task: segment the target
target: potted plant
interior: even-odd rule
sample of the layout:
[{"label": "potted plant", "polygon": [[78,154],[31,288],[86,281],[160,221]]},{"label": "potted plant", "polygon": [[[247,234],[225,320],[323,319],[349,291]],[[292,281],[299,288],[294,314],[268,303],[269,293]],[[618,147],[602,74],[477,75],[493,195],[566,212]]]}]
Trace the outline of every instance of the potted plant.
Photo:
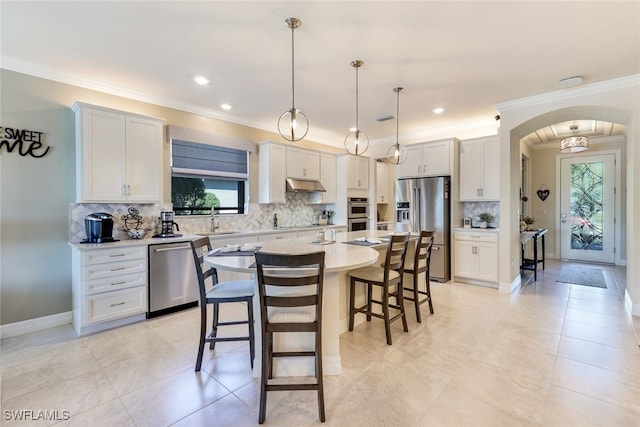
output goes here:
[{"label": "potted plant", "polygon": [[523,220],[526,225],[526,230],[532,230],[532,226],[535,222],[537,220],[533,217],[529,216],[525,216],[523,219]]},{"label": "potted plant", "polygon": [[478,215],[478,218],[480,222],[480,228],[487,228],[489,224],[493,221],[494,217],[495,216],[488,212],[483,212]]}]

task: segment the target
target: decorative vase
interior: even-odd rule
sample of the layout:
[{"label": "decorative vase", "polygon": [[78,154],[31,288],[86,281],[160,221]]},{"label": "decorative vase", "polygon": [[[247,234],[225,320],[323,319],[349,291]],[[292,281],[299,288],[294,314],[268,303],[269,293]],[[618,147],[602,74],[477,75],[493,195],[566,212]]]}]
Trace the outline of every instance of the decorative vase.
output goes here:
[{"label": "decorative vase", "polygon": [[486,222],[480,222],[479,225],[480,228],[482,228],[486,229],[488,225],[488,223]]}]

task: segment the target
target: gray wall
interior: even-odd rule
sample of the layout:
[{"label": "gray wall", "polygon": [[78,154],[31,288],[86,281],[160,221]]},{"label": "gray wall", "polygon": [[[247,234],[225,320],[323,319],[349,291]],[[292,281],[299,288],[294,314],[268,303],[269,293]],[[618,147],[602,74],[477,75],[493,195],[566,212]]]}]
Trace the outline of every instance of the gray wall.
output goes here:
[{"label": "gray wall", "polygon": [[41,158],[20,156],[16,150],[9,154],[5,147],[0,153],[0,287],[1,305],[0,320],[3,324],[68,311],[71,307],[71,251],[67,244],[68,226],[68,207],[73,198],[75,181],[74,116],[69,108],[52,98],[43,96],[47,82],[39,79],[32,80],[26,87],[14,73],[2,71],[2,127],[25,129],[44,132],[43,143],[51,147],[47,155]]}]

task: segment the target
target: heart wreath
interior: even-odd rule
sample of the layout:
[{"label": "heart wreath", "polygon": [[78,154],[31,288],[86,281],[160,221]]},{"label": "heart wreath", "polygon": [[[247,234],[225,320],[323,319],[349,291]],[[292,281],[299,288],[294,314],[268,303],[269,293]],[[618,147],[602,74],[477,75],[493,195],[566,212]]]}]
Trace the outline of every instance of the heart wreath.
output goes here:
[{"label": "heart wreath", "polygon": [[537,192],[538,197],[543,201],[545,201],[548,197],[550,194],[550,190],[546,189],[541,189],[537,190]]}]

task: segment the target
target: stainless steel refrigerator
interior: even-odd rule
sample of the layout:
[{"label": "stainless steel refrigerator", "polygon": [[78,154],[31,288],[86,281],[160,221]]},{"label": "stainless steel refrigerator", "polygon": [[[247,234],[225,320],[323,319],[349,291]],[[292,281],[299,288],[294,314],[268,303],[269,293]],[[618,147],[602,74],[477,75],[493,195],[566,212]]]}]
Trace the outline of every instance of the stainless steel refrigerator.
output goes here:
[{"label": "stainless steel refrigerator", "polygon": [[450,177],[430,177],[427,178],[400,179],[396,181],[395,192],[397,215],[397,229],[415,232],[423,230],[435,230],[435,236],[430,263],[430,279],[435,281],[444,282],[450,280],[450,194],[449,190],[450,182]]}]

